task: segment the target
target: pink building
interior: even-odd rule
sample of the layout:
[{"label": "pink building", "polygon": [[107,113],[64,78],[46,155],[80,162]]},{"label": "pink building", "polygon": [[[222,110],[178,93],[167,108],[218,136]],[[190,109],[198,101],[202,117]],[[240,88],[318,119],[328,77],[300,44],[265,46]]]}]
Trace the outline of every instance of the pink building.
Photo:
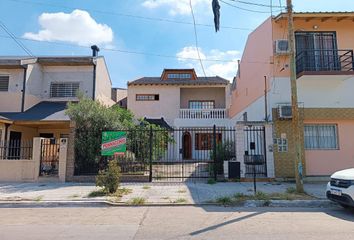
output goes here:
[{"label": "pink building", "polygon": [[[304,174],[308,177],[326,177],[335,171],[346,168],[354,167],[354,97],[353,93],[354,85],[353,53],[354,45],[354,12],[304,13],[294,13],[296,49],[297,86],[301,126],[303,130],[302,143]],[[287,14],[280,14],[266,20],[249,35],[240,64],[239,71],[232,85],[232,97],[230,109],[230,116],[233,121],[260,121],[269,120],[273,125],[273,143],[267,143],[267,147],[273,149],[275,169],[275,176],[279,178],[292,178],[294,174],[294,164],[293,160],[295,155],[291,122],[292,115],[290,105],[291,101],[289,64],[287,34]]]}]

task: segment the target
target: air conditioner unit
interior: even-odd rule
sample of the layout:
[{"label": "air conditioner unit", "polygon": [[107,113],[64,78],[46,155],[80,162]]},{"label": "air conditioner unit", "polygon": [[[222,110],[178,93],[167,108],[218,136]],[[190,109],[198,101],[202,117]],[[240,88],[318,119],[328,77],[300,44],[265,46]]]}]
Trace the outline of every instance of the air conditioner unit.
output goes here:
[{"label": "air conditioner unit", "polygon": [[280,115],[278,115],[280,119],[291,119],[292,117],[292,106],[288,104],[286,105],[279,105],[278,108],[278,114]]},{"label": "air conditioner unit", "polygon": [[280,39],[275,41],[275,53],[278,55],[284,55],[289,54],[290,50],[289,47],[289,43],[287,39]]}]

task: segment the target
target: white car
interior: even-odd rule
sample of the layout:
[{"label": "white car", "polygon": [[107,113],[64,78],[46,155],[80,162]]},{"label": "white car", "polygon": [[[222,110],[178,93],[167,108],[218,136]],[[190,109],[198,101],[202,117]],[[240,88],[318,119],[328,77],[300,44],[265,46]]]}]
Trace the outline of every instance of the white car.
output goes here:
[{"label": "white car", "polygon": [[330,181],[327,185],[326,194],[328,199],[330,200],[338,203],[344,207],[354,207],[354,168],[343,170],[334,173],[331,177]]}]

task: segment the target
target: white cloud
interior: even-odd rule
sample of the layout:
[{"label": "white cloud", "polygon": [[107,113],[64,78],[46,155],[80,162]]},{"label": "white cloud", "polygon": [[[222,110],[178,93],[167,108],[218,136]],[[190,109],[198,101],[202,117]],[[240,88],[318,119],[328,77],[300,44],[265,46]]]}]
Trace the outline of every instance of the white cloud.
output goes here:
[{"label": "white cloud", "polygon": [[111,44],[113,40],[113,30],[107,25],[98,23],[92,18],[88,12],[77,9],[70,13],[56,12],[58,13],[42,13],[38,19],[41,29],[38,33],[28,32],[23,35],[23,37],[30,39],[42,41],[63,41],[85,46],[96,44]]},{"label": "white cloud", "polygon": [[[238,65],[237,66],[237,61],[240,57],[240,52],[235,50],[223,51],[216,49],[211,50],[207,53],[204,53],[202,49],[199,47],[200,57],[202,60],[205,71],[207,76],[220,76],[225,78],[231,81],[236,74]],[[192,46],[187,46],[189,47],[184,47],[181,51],[176,54],[177,57],[180,62],[190,68],[195,68],[199,76],[203,76],[203,72],[199,60],[193,60],[198,58],[198,53],[196,48]],[[222,61],[207,61],[209,60],[224,60]],[[189,57],[191,59],[185,59]]]},{"label": "white cloud", "polygon": [[[187,15],[191,14],[190,5],[190,4],[189,0],[146,0],[141,4],[145,7],[150,9],[154,9],[165,6],[170,8],[169,13],[171,15]],[[211,10],[211,1],[209,0],[193,0],[192,3],[193,8],[202,7],[209,7]]]}]

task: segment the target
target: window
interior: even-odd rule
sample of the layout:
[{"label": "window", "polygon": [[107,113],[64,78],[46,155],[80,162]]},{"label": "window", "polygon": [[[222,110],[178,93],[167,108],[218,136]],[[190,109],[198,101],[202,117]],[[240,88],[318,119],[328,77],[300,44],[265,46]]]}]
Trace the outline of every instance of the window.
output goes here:
[{"label": "window", "polygon": [[159,99],[159,95],[157,94],[137,94],[136,97],[136,101],[158,101]]},{"label": "window", "polygon": [[214,101],[198,101],[192,100],[194,101],[189,101],[189,108],[192,109],[214,109]]},{"label": "window", "polygon": [[333,149],[338,149],[338,143],[337,126],[333,124],[325,124],[323,125],[305,125],[304,130],[305,149],[322,149],[326,150]]},{"label": "window", "polygon": [[62,83],[51,83],[50,88],[50,96],[51,98],[62,97],[76,97],[77,93],[77,92],[79,89],[79,83],[73,83],[66,82]]},{"label": "window", "polygon": [[[212,150],[213,142],[213,133],[196,133],[195,136],[195,150]],[[221,143],[222,135],[221,133],[216,133],[216,141],[217,145],[220,141]]]},{"label": "window", "polygon": [[189,73],[169,73],[167,76],[168,79],[191,79],[191,74]]},{"label": "window", "polygon": [[0,91],[2,91],[7,92],[9,88],[9,76],[0,76]]}]

